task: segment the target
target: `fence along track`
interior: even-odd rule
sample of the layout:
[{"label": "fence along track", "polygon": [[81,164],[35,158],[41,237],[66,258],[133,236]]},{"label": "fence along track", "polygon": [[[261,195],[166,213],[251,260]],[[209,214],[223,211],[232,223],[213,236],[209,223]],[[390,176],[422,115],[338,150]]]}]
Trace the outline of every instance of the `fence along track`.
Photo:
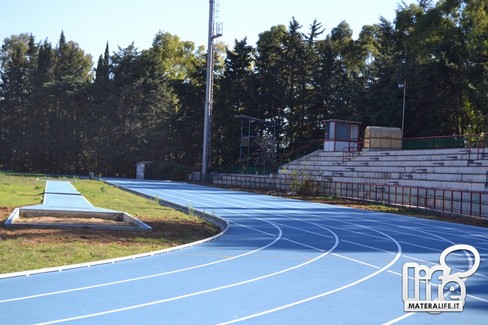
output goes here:
[{"label": "fence along track", "polygon": [[308,194],[328,196],[378,203],[389,205],[411,207],[428,210],[450,215],[458,215],[482,218],[488,218],[488,192],[430,188],[395,185],[343,182],[337,182],[329,180],[315,180],[303,178],[299,179],[281,176],[275,177],[251,175],[222,174],[214,179],[214,184],[219,185],[230,186],[279,192],[295,192],[303,194]]}]

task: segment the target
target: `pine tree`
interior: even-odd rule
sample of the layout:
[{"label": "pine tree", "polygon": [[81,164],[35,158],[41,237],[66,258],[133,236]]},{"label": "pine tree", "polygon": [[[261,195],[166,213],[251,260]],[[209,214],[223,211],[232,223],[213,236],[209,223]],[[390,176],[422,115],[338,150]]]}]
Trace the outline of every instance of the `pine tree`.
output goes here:
[{"label": "pine tree", "polygon": [[95,70],[96,73],[95,78],[95,83],[99,83],[104,84],[110,79],[110,61],[109,50],[109,46],[108,42],[107,42],[104,55],[100,55],[99,57],[97,66]]},{"label": "pine tree", "polygon": [[2,73],[0,77],[0,98],[2,101],[2,115],[0,118],[0,125],[2,130],[0,134],[0,139],[2,146],[2,159],[5,165],[19,169],[25,168],[26,162],[23,155],[26,153],[27,135],[28,104],[29,100],[30,77],[31,73],[29,69],[28,53],[30,49],[31,36],[27,34],[22,34],[18,36],[14,36],[5,39],[0,52],[0,70]]}]

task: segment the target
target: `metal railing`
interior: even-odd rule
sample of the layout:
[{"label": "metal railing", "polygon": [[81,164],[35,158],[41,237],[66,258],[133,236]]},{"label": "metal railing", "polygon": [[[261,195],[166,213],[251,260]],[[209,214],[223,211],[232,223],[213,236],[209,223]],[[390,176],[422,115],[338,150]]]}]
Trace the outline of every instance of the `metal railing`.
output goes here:
[{"label": "metal railing", "polygon": [[444,214],[469,216],[483,218],[488,218],[488,192],[469,191],[406,186],[396,185],[379,185],[364,183],[330,182],[325,182],[319,192],[322,195],[328,195],[343,198],[379,203],[387,205],[409,207],[434,211]]},{"label": "metal railing", "polygon": [[214,180],[215,184],[280,192],[287,192],[291,191],[303,194],[328,196],[383,204],[388,205],[409,207],[434,211],[442,214],[468,216],[480,218],[488,218],[488,192],[469,191],[393,185],[345,182],[336,182],[329,180],[295,179],[291,177],[273,177],[246,175],[221,175],[219,180]]},{"label": "metal railing", "polygon": [[[391,149],[414,150],[445,149],[466,148],[473,152],[475,159],[485,159],[481,157],[488,145],[488,135],[482,134],[476,135],[462,135],[440,136],[406,138],[386,137],[371,137],[358,141],[350,141],[351,144],[343,149],[344,155],[360,151],[364,148],[378,149],[382,149],[386,150]],[[377,146],[375,145],[384,143],[396,144],[390,148],[389,146],[382,147],[381,145]]]}]

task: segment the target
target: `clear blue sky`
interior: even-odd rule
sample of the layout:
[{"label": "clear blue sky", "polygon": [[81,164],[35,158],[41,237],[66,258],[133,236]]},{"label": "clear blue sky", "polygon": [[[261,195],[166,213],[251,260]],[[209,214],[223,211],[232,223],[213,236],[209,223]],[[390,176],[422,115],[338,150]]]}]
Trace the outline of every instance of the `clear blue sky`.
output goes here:
[{"label": "clear blue sky", "polygon": [[[63,29],[67,39],[77,42],[84,51],[92,55],[95,62],[103,51],[108,40],[111,52],[116,51],[118,46],[125,47],[133,42],[139,50],[150,48],[154,35],[160,30],[177,35],[183,40],[193,41],[198,45],[207,45],[208,14],[209,0],[0,0],[0,39],[2,43],[4,38],[23,33],[32,33],[38,42],[47,38],[55,46]],[[309,25],[316,19],[321,22],[327,34],[344,19],[351,25],[356,38],[363,25],[378,23],[380,15],[390,20],[394,19],[396,9],[401,0],[216,0],[220,8],[217,20],[223,23],[223,36],[220,40],[232,46],[235,39],[241,40],[247,36],[249,43],[254,45],[258,38],[259,33],[268,30],[271,26],[281,24],[287,25],[293,17],[304,26],[303,31],[306,32]],[[404,0],[407,4],[418,2],[415,0]]]}]

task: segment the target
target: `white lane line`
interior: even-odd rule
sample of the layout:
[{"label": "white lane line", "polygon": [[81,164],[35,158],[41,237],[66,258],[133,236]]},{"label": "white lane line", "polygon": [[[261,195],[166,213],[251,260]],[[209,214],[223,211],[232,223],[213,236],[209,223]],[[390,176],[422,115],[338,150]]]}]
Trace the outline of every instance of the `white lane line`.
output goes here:
[{"label": "white lane line", "polygon": [[330,254],[340,258],[352,261],[356,263],[360,264],[377,269],[381,268],[380,267],[355,259],[342,255],[335,253]]},{"label": "white lane line", "polygon": [[[271,242],[266,245],[255,250],[244,253],[236,256],[194,266],[176,270],[159,273],[145,276],[104,283],[88,286],[56,291],[8,299],[0,300],[0,303],[4,303],[44,297],[75,292],[109,286],[121,284],[153,278],[177,273],[196,269],[209,266],[243,257],[255,253],[268,247],[274,244],[281,239],[291,242],[295,244],[310,248],[320,252],[324,252],[324,250],[288,239],[282,237],[282,230],[273,223],[263,219],[254,217],[227,209],[223,209],[223,211],[229,212],[235,215],[244,216],[262,221],[267,223],[278,229],[279,235]],[[256,231],[273,237],[277,235],[259,229],[231,221],[227,221],[230,223]],[[235,206],[239,208],[243,206],[233,204],[232,206]],[[201,204],[203,205],[211,207],[209,204]],[[195,202],[186,199],[184,201]],[[264,213],[270,214],[268,211]],[[332,236],[328,236],[329,238],[333,238]]]},{"label": "white lane line", "polygon": [[[259,248],[242,254],[219,260],[207,263],[170,271],[138,277],[105,283],[69,289],[50,292],[39,294],[8,299],[0,300],[0,303],[12,302],[17,301],[63,294],[92,289],[115,285],[126,283],[154,278],[186,271],[192,270],[217,264],[229,261],[249,255],[253,254],[270,246],[274,244],[282,238],[282,232],[280,228],[276,228],[279,230],[279,234],[275,238],[274,240],[270,242],[266,245]],[[247,228],[252,229],[254,228],[247,226],[243,226]]]},{"label": "white lane line", "polygon": [[[57,291],[21,297],[0,300],[0,303],[12,302],[17,301],[37,298],[69,293],[86,290],[109,286],[154,278],[186,271],[193,270],[198,268],[205,267],[243,257],[257,252],[274,244],[281,239],[322,252],[325,251],[324,250],[285,238],[282,238],[282,233],[281,229],[271,222],[227,209],[221,209],[224,211],[232,213],[233,215],[244,216],[251,218],[260,220],[273,226],[279,230],[280,234],[277,238],[267,245],[255,250],[229,258],[199,265],[176,270],[146,276],[127,279],[94,285]],[[242,226],[267,235],[273,236],[275,235],[256,228],[230,221],[228,222]],[[159,192],[152,190],[148,190],[156,194],[153,194],[155,198],[160,198]],[[166,196],[182,199],[183,198],[180,196],[170,195],[166,194]],[[188,199],[183,199],[185,202],[195,203],[195,201]],[[199,205],[203,205],[208,207],[212,207],[210,204],[199,203]],[[231,205],[240,208],[243,206],[233,204]],[[333,238],[330,235],[325,237]],[[215,200],[210,200],[206,200],[216,202]],[[264,213],[271,214],[268,211]]]},{"label": "white lane line", "polygon": [[387,272],[401,277],[404,276],[402,274],[391,270],[387,270]]},{"label": "white lane line", "polygon": [[332,252],[336,248],[339,243],[339,238],[335,233],[329,230],[331,234],[333,234],[335,241],[334,245],[327,251],[310,260],[292,267],[258,277],[235,283],[200,291],[178,296],[131,306],[95,313],[62,319],[39,323],[34,325],[44,325],[60,323],[69,321],[85,319],[100,316],[146,307],[160,304],[168,302],[213,292],[238,286],[258,281],[279,275],[305,266],[314,262],[322,258]]},{"label": "white lane line", "polygon": [[[383,325],[390,325],[396,323],[413,315],[417,312],[408,312],[403,315],[391,320],[384,323]],[[444,237],[437,235],[432,232],[429,232],[417,229],[416,231],[421,233],[428,234],[435,237],[440,239],[453,245],[456,243]],[[440,252],[440,250],[429,248],[431,247],[426,247],[402,241],[402,243],[409,245],[417,246],[438,252]],[[434,263],[409,256],[404,255],[404,257],[424,262],[430,264],[436,264]],[[470,262],[470,268],[472,265],[472,258],[466,252],[465,254]],[[481,301],[485,301],[484,299],[470,295],[469,296],[476,299]],[[402,276],[404,275],[391,271],[389,272],[395,274]],[[479,274],[478,275],[479,276],[485,277],[485,275]],[[475,272],[474,276],[477,275]]]},{"label": "white lane line", "polygon": [[374,250],[391,254],[395,254],[395,252],[390,251],[376,247],[371,246],[354,242],[352,241],[346,240],[342,240],[340,241],[345,242],[362,247],[363,247]]},{"label": "white lane line", "polygon": [[386,322],[381,325],[390,325],[396,323],[413,315],[417,313],[415,312],[408,312],[401,316]]},{"label": "white lane line", "polygon": [[[393,253],[393,254],[395,253],[391,252],[389,253]],[[298,219],[297,218],[297,220],[298,220]]]},{"label": "white lane line", "polygon": [[[160,273],[157,274],[134,278],[88,286],[57,291],[21,297],[0,300],[1,303],[30,299],[55,295],[85,290],[114,285],[157,277],[180,272],[187,271],[220,263],[253,254],[274,244],[282,238],[282,233],[281,229],[271,222],[263,219],[240,213],[239,211],[234,211],[227,209],[221,209],[234,215],[244,216],[264,222],[278,229],[279,234],[273,241],[266,245],[257,249],[229,258],[194,266],[172,271]],[[244,225],[234,222],[233,223],[274,237],[277,235],[260,230],[256,228]],[[140,256],[135,257],[144,257],[147,255],[143,254]],[[150,256],[153,256],[153,253],[146,253]],[[128,261],[134,258],[127,257]],[[207,203],[202,205],[210,207]],[[232,205],[239,208],[243,206]],[[160,198],[159,196],[155,196],[155,198]],[[106,262],[102,264],[110,264]],[[63,272],[63,269],[58,270]],[[177,195],[172,197],[178,197]],[[193,203],[195,201],[189,201]],[[231,222],[228,219],[227,222]],[[151,190],[149,191],[156,192]]]},{"label": "white lane line", "polygon": [[[395,255],[396,253],[394,252],[375,247],[358,243],[352,241],[340,239],[342,243],[343,242],[358,246],[363,247],[377,251],[383,252]],[[315,235],[325,237],[329,237],[327,235],[308,230],[305,230],[297,227],[289,226],[285,224],[279,223],[275,223],[282,227],[286,227],[296,229],[296,230]],[[341,255],[339,254],[333,253],[330,255],[333,255],[344,259],[348,259],[355,262],[371,267],[378,269],[379,267],[371,264]],[[301,221],[307,223],[311,223],[311,222],[293,218],[293,219]],[[365,234],[357,231],[354,231],[354,233]],[[343,229],[339,227],[330,227],[332,228]],[[318,224],[315,226],[323,228]],[[346,231],[351,232],[350,229]],[[377,237],[380,238],[382,237]]]},{"label": "white lane line", "polygon": [[[276,222],[274,223],[278,225],[283,228],[285,227],[294,229],[303,232],[319,236],[326,237],[331,237],[324,234],[313,231],[284,224],[285,223]],[[330,254],[337,257],[349,260],[372,268],[378,269],[381,267],[374,265],[352,258],[343,255],[335,253]],[[355,245],[366,247],[373,250],[380,251],[392,254],[395,254],[395,252],[385,250],[367,245],[360,244],[355,242],[340,239],[342,242],[346,242]],[[318,223],[296,218],[292,218],[287,215],[286,219],[290,219],[313,225],[316,227],[323,228],[323,226]],[[345,231],[352,232],[363,235],[366,233],[354,230],[346,229]],[[331,227],[343,230],[345,229],[342,227]],[[384,237],[374,236],[376,238],[384,239]],[[371,227],[365,226],[359,226],[368,229]],[[284,210],[280,213],[285,212],[290,210]],[[260,204],[256,206],[262,207]],[[284,238],[285,241],[289,239]],[[298,244],[300,243],[294,242]]]},{"label": "white lane line", "polygon": [[[433,262],[418,258],[409,255],[405,255],[404,253],[403,257],[412,260],[422,262],[422,264],[427,265],[427,264],[432,265],[438,265],[438,263],[437,262]],[[488,278],[488,275],[480,274],[481,273],[476,273],[471,276],[473,277],[477,277]],[[461,269],[453,267],[452,269],[455,270],[460,271],[464,271]],[[457,254],[452,254],[455,255]],[[459,255],[458,253],[457,255]]]},{"label": "white lane line", "polygon": [[[438,239],[430,238],[430,239],[438,241],[450,242],[451,244],[455,243],[443,237],[436,235],[434,231],[428,232],[417,229],[415,231],[430,235]],[[391,231],[405,235],[416,237],[425,238],[425,236],[418,235],[410,233],[400,232],[402,231],[396,231],[390,228],[384,230]],[[291,304],[284,307],[279,307],[276,309],[259,313],[258,316],[273,312],[279,310],[293,306],[295,304]],[[390,321],[393,323],[406,318],[416,313],[408,313],[397,319]],[[257,317],[252,315],[251,316],[245,317],[238,320],[234,320],[227,323],[221,323],[226,324]],[[430,250],[439,251],[430,247],[421,246],[416,244],[416,246]],[[398,276],[402,276],[402,274],[389,270],[386,271],[390,273]],[[472,295],[468,295],[475,299],[482,301],[486,301],[486,300]],[[401,241],[402,243],[410,245],[414,245],[410,243]],[[344,222],[350,224],[351,222],[342,221],[337,219],[336,221]],[[486,277],[485,275],[478,274],[478,276]],[[339,254],[333,253],[330,255],[337,255]],[[403,255],[407,258],[411,258],[411,257]],[[362,226],[368,228],[373,228],[366,226]],[[357,244],[358,243],[350,242],[353,244]],[[352,224],[357,225],[357,222]],[[399,226],[402,228],[407,228],[405,227]],[[336,227],[330,227],[333,228],[338,228]],[[417,259],[421,261],[423,260]]]},{"label": "white lane line", "polygon": [[[340,254],[334,253],[330,253],[334,256],[352,261],[356,263],[364,265],[372,268],[379,269],[380,267],[375,265],[352,258]],[[341,239],[342,242],[346,242],[351,244],[368,248],[374,250],[384,252],[395,255],[396,253],[394,252],[371,246],[358,243],[352,241],[346,240]],[[278,222],[274,222],[281,227],[286,227],[295,229],[299,231],[316,235],[321,236],[327,237],[326,235],[312,231],[301,228],[291,226]],[[328,227],[332,228],[339,229],[354,233],[359,234],[363,236],[368,235],[374,238],[384,239],[384,237],[371,235],[357,230],[347,229],[344,229],[344,227],[331,227],[329,224]],[[287,219],[291,219],[316,226],[322,228],[320,224],[306,220],[301,219],[297,218],[293,218],[286,216]],[[280,211],[280,213],[287,212],[290,214],[297,214],[297,210],[290,210],[286,209]],[[373,227],[360,225],[359,228],[371,229]],[[359,227],[355,223],[351,225],[356,229]],[[341,220],[336,220],[342,223],[351,223]],[[256,206],[262,208],[263,206],[259,204],[253,204]]]},{"label": "white lane line", "polygon": [[467,294],[467,296],[476,300],[481,301],[487,303],[488,303],[488,300],[486,299],[481,298],[470,294]]},{"label": "white lane line", "polygon": [[400,258],[402,253],[402,249],[398,241],[386,234],[379,231],[376,231],[387,237],[394,242],[397,247],[397,252],[394,259],[393,259],[386,265],[380,269],[374,272],[369,275],[348,284],[332,290],[301,300],[288,304],[264,311],[251,315],[225,322],[220,323],[218,325],[231,324],[243,321],[262,316],[282,310],[296,306],[310,301],[324,297],[343,290],[357,285],[372,278],[386,270],[396,263],[399,258]]},{"label": "white lane line", "polygon": [[[435,229],[431,229],[427,232],[417,228],[415,231],[433,236],[435,238],[428,238],[431,240],[442,242],[448,242],[454,245],[453,241],[448,240],[444,237],[437,235]],[[420,245],[405,241],[398,241],[402,244],[404,244],[418,247],[426,250],[440,253],[442,250],[434,248],[427,246]],[[410,232],[408,233],[388,228],[385,229],[383,224],[381,224],[383,230],[413,237],[417,237],[425,239],[427,237],[420,235],[413,234]],[[437,263],[432,262],[410,256],[404,254],[403,256],[408,259],[410,259],[422,262],[426,264],[436,265]],[[377,250],[381,250],[381,249],[365,245],[342,239],[341,241],[350,243],[356,245],[368,247],[368,248]],[[477,273],[472,276],[476,276],[484,278],[488,278],[488,276],[481,274]],[[330,226],[330,228],[337,229],[341,229],[343,228]],[[400,228],[404,228],[408,229],[410,227],[403,226],[399,226]],[[465,254],[454,253],[453,255],[457,255],[460,256]],[[341,222],[350,223],[350,222],[338,220],[337,221]],[[481,261],[486,261],[486,258],[481,258]],[[348,231],[352,232],[361,233],[359,232],[350,230]],[[386,252],[391,253],[393,252],[382,250]],[[360,221],[365,220],[361,218]],[[369,226],[363,226],[369,228]],[[396,273],[392,271],[391,273]]]}]

